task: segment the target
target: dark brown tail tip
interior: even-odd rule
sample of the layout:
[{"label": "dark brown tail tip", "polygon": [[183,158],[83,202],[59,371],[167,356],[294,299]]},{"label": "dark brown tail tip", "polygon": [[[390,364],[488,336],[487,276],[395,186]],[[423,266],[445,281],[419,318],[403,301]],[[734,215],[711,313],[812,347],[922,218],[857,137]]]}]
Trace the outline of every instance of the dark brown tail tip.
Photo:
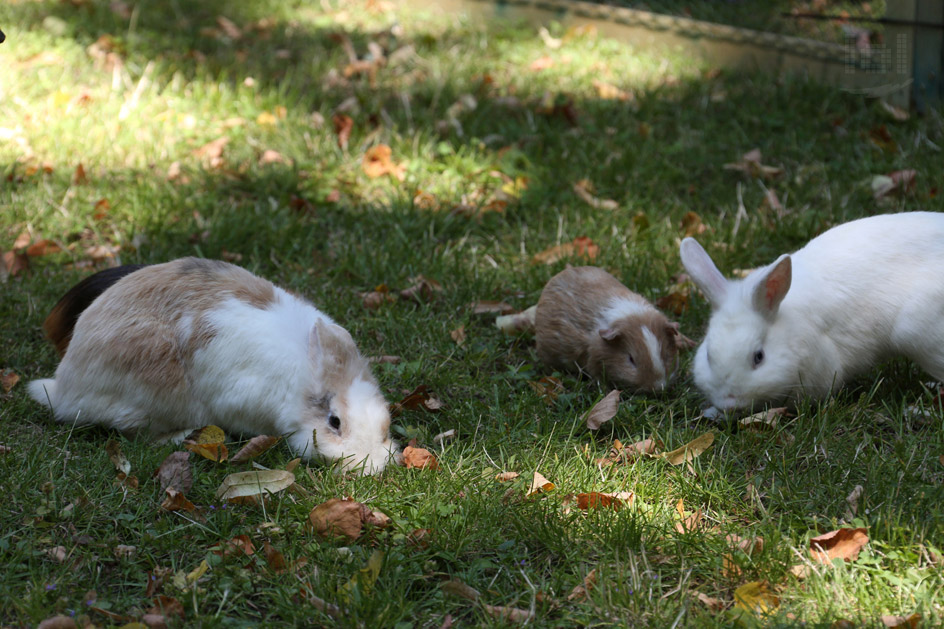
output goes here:
[{"label": "dark brown tail tip", "polygon": [[146,265],[123,265],[98,272],[84,279],[73,287],[59,300],[45,320],[43,326],[46,337],[51,341],[60,356],[64,356],[69,344],[77,320],[81,314],[102,293],[122,278],[140,269]]}]

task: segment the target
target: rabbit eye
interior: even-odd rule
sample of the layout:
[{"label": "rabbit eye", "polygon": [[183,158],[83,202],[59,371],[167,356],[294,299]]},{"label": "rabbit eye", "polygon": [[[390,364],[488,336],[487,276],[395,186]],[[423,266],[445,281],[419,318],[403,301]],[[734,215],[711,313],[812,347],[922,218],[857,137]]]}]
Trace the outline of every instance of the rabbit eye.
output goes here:
[{"label": "rabbit eye", "polygon": [[634,358],[632,354],[629,354],[628,357],[628,361],[634,368],[636,365]]},{"label": "rabbit eye", "polygon": [[755,352],[753,356],[753,367],[755,368],[763,362],[764,358],[764,353],[762,349]]},{"label": "rabbit eye", "polygon": [[339,417],[335,414],[331,414],[328,419],[328,424],[330,428],[337,432],[340,432],[341,421]]}]

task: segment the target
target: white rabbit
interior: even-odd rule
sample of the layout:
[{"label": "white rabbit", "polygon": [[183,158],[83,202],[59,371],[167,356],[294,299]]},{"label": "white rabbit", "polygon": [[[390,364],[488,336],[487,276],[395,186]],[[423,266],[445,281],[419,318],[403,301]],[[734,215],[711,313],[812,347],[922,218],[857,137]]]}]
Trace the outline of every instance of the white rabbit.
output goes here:
[{"label": "white rabbit", "polygon": [[50,406],[59,422],[103,425],[131,434],[142,432],[158,440],[181,440],[192,430],[212,423],[235,433],[284,435],[293,451],[305,458],[343,459],[344,468],[378,473],[399,450],[389,435],[390,415],[386,400],[349,333],[309,303],[236,266],[220,261],[185,258],[159,265],[106,271],[86,279],[60,300],[43,327],[64,356],[54,378],[29,382],[29,393],[34,399]]},{"label": "white rabbit", "polygon": [[684,267],[712,304],[712,314],[706,336],[697,351],[694,363],[694,382],[717,409],[726,410],[769,401],[795,401],[801,397],[822,398],[887,357],[902,355],[912,359],[936,379],[944,380],[944,213],[915,212],[868,217],[843,224],[821,234],[795,253],[783,255],[739,281],[726,280],[703,249],[692,237],[682,240],[680,251]]}]

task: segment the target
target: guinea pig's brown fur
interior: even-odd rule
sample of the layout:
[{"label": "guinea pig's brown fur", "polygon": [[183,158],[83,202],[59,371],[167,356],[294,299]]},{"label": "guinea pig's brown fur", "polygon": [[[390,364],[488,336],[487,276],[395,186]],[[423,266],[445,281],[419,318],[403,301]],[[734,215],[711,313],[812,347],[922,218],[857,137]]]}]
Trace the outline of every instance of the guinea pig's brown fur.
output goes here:
[{"label": "guinea pig's brown fur", "polygon": [[679,347],[687,345],[687,339],[680,334],[678,324],[670,321],[644,298],[628,289],[608,272],[596,267],[570,267],[554,276],[543,289],[535,314],[535,332],[538,356],[545,364],[558,369],[585,372],[595,378],[629,389],[656,391],[665,389],[675,372]]}]

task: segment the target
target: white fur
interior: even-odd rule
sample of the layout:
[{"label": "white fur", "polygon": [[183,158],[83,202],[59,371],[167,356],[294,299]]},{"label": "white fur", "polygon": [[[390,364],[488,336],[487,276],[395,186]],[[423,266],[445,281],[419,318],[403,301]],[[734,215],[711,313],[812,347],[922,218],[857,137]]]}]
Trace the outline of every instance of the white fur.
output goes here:
[{"label": "white fur", "polygon": [[613,297],[600,314],[601,328],[605,328],[609,327],[616,321],[623,318],[636,316],[654,310],[653,307],[641,300],[631,299],[624,297]]},{"label": "white fur", "polygon": [[[374,382],[358,376],[347,391],[325,391],[323,370],[332,368],[323,356],[309,356],[312,334],[341,332],[352,345],[349,335],[316,307],[276,287],[274,302],[261,309],[232,297],[222,299],[203,315],[211,323],[214,334],[208,344],[194,352],[187,367],[186,384],[174,390],[156,383],[141,383],[134,374],[114,368],[107,344],[108,326],[94,320],[98,301],[108,297],[112,286],[78,319],[71,342],[53,380],[40,380],[29,383],[31,397],[52,407],[59,422],[103,424],[126,432],[145,432],[160,440],[182,438],[192,429],[213,423],[233,433],[283,435],[299,456],[344,459],[344,468],[360,467],[364,472],[379,472],[398,449],[388,434],[389,413],[385,399]],[[173,326],[151,325],[152,333],[176,336],[179,348],[185,346],[194,332],[194,316],[185,312]],[[323,398],[333,395],[330,412],[340,416],[345,430],[338,436],[327,426],[328,408],[314,414],[306,401],[311,397]],[[317,443],[313,443],[313,431],[317,431]]]},{"label": "white fur", "polygon": [[[812,240],[802,249],[756,271],[741,281],[726,281],[697,242],[688,237],[681,245],[682,261],[689,274],[710,300],[713,311],[706,337],[695,355],[694,381],[716,407],[723,409],[750,407],[753,403],[796,399],[804,395],[819,399],[888,356],[903,355],[912,359],[937,379],[944,379],[944,259],[944,214],[916,212],[869,217],[840,225]],[[778,263],[785,262],[791,268],[782,301],[769,310],[762,306],[770,286],[776,294]],[[764,360],[754,369],[752,356],[762,348]]]},{"label": "white fur", "polygon": [[659,342],[654,333],[650,330],[648,326],[642,326],[641,328],[643,339],[649,354],[654,371],[661,377],[656,382],[654,389],[663,390],[666,384],[666,370],[662,360]]}]

